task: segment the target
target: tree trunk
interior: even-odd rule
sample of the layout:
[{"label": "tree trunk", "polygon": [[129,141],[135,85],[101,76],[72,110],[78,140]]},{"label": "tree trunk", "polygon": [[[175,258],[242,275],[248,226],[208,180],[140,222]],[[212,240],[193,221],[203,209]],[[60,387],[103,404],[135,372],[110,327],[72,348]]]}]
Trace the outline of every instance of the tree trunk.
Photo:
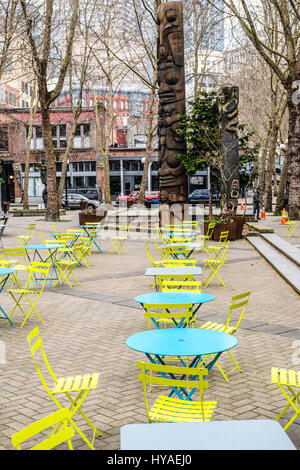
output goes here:
[{"label": "tree trunk", "polygon": [[[147,128],[147,137],[145,157],[145,161],[144,165],[142,178],[140,186],[140,191],[138,199],[138,204],[144,204],[145,191],[146,191],[148,179],[148,171],[150,163],[152,146],[152,132],[154,112],[155,100],[155,90],[156,89],[152,88],[150,94],[150,109],[148,117]],[[156,72],[155,74],[154,83],[156,83]]]},{"label": "tree trunk", "polygon": [[70,135],[68,137],[67,147],[66,148],[62,164],[61,177],[58,190],[58,201],[59,207],[61,207],[63,191],[65,184],[66,173],[67,171],[68,159],[71,151],[73,147],[73,142],[76,131],[77,123],[78,120],[76,116],[74,118]]},{"label": "tree trunk", "polygon": [[30,153],[31,142],[33,127],[34,118],[35,116],[38,102],[37,100],[35,105],[33,105],[36,93],[36,79],[33,86],[33,91],[30,103],[30,117],[28,130],[28,134],[26,143],[25,166],[24,176],[23,199],[23,210],[29,209],[29,199],[28,195],[29,181]]},{"label": "tree trunk", "polygon": [[274,187],[274,197],[277,197],[278,191],[277,177],[276,168],[276,159],[274,159],[273,175]]},{"label": "tree trunk", "polygon": [[283,210],[284,206],[284,199],[286,187],[287,180],[288,164],[288,159],[289,157],[288,152],[284,152],[284,159],[280,180],[277,195],[276,204],[274,212],[274,215],[281,215],[281,211]]},{"label": "tree trunk", "polygon": [[50,110],[48,105],[43,106],[41,102],[42,127],[43,137],[43,142],[44,146],[47,169],[47,208],[45,218],[46,221],[59,221],[59,213],[57,193],[56,174],[55,160],[54,156],[52,140],[52,136],[50,118]]},{"label": "tree trunk", "polygon": [[266,160],[268,149],[270,134],[270,128],[268,128],[266,137],[265,138],[260,160],[259,169],[259,178],[258,185],[260,188],[262,192],[263,195],[265,191],[265,170]]},{"label": "tree trunk", "polygon": [[290,91],[288,100],[289,120],[288,145],[289,157],[289,170],[288,174],[289,192],[289,200],[288,204],[289,208],[289,215],[290,219],[295,219],[299,218],[300,208],[300,104],[293,97],[292,93]]},{"label": "tree trunk", "polygon": [[265,210],[272,213],[272,198],[273,194],[272,189],[272,182],[274,163],[276,149],[278,134],[279,129],[276,123],[273,123],[272,128],[271,135],[271,139],[269,147],[267,167],[266,178],[266,182],[265,191],[266,189],[264,205],[265,203]]}]

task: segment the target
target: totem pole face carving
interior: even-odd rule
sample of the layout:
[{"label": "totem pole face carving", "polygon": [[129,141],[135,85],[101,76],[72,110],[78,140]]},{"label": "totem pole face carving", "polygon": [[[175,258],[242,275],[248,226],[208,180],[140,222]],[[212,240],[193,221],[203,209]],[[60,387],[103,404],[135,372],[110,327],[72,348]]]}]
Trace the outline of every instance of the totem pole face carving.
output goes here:
[{"label": "totem pole face carving", "polygon": [[220,107],[219,111],[220,115],[220,125],[222,133],[222,147],[223,159],[224,173],[226,180],[225,188],[223,188],[226,194],[228,199],[237,200],[239,196],[239,152],[238,129],[238,114],[239,92],[239,88],[235,86],[231,87],[225,87],[221,88],[219,96],[220,103]]},{"label": "totem pole face carving", "polygon": [[219,99],[221,104],[220,111],[220,121],[223,128],[229,131],[237,132],[238,120],[238,114],[239,92],[239,88],[235,86],[231,87],[225,87],[221,88],[221,93]]},{"label": "totem pole face carving", "polygon": [[180,126],[181,119],[179,115],[185,113],[185,93],[184,70],[183,31],[183,17],[182,4],[179,2],[169,2],[159,6],[157,11],[159,27],[158,54],[158,64],[159,126],[158,130],[159,140],[159,170],[161,197],[161,202],[186,202],[187,198],[187,179],[185,170],[181,162],[176,156],[180,153],[184,153],[186,148],[184,138],[176,133]]}]

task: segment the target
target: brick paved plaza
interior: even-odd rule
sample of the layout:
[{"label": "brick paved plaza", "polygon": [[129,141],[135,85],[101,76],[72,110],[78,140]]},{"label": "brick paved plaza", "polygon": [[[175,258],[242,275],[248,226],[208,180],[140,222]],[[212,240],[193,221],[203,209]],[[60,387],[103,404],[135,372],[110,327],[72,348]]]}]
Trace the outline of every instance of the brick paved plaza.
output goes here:
[{"label": "brick paved plaza", "polygon": [[[147,423],[142,387],[137,378],[136,361],[146,357],[126,347],[125,342],[129,335],[148,329],[141,307],[134,301],[134,296],[151,291],[150,280],[144,273],[150,263],[142,240],[129,240],[126,245],[129,254],[108,254],[112,242],[105,239],[102,243],[103,254],[94,252],[91,260],[93,264],[91,268],[81,267],[76,272],[81,285],[72,289],[62,287],[47,289],[39,300],[38,309],[44,318],[44,325],[33,314],[22,329],[17,323],[15,329],[2,320],[0,324],[0,340],[6,344],[6,362],[0,365],[0,449],[12,449],[11,435],[25,426],[58,409],[45,391],[36,372],[25,337],[34,327],[38,325],[49,361],[57,376],[100,372],[98,387],[90,393],[82,408],[102,432],[102,436],[95,439],[95,448],[108,450],[119,449],[120,427],[128,423]],[[197,326],[207,320],[223,320],[227,317],[229,304],[233,295],[252,290],[250,300],[241,326],[236,335],[238,342],[234,355],[244,372],[233,371],[227,384],[216,367],[211,370],[208,378],[209,386],[204,398],[218,401],[212,420],[274,419],[287,403],[276,386],[271,383],[270,376],[271,366],[300,370],[300,307],[299,296],[259,254],[246,240],[232,242],[227,260],[221,275],[227,287],[223,287],[215,280],[203,291],[215,295],[215,300],[202,306],[199,312]],[[52,225],[36,218],[10,218],[3,238],[4,247],[16,246],[16,235],[25,233],[28,223],[36,222],[46,238],[51,238]],[[78,212],[71,212],[62,218],[62,222],[55,224],[58,231],[78,227]],[[286,431],[296,447],[300,449],[300,418]],[[9,311],[13,305],[7,292],[2,292],[0,299],[3,307]],[[280,218],[268,219],[277,234],[282,235],[284,227],[280,226]],[[76,433],[73,443],[75,449],[89,449]],[[233,367],[229,357],[224,354],[219,362],[225,370]],[[77,417],[78,423],[82,423],[88,437],[92,439],[92,431]],[[201,266],[203,255],[199,252],[197,264]],[[37,229],[33,241],[40,242]],[[15,312],[14,321],[23,317]],[[300,239],[289,239],[295,245]],[[282,419],[280,424],[285,425],[288,419]],[[154,388],[152,395],[156,397],[158,391]]]}]

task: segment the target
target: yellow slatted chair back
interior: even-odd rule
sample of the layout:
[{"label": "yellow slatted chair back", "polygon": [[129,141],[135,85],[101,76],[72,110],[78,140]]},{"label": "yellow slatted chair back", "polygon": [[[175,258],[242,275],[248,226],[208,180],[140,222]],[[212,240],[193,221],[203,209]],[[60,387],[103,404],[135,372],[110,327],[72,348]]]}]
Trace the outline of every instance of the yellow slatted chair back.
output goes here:
[{"label": "yellow slatted chair back", "polygon": [[227,258],[230,245],[230,243],[228,240],[225,244],[221,254],[218,259],[221,265],[222,266],[223,266]]},{"label": "yellow slatted chair back", "polygon": [[[57,378],[54,373],[48,361],[47,357],[43,348],[43,344],[42,340],[39,335],[39,330],[36,326],[29,334],[27,337],[27,341],[32,357],[36,370],[44,387],[49,395],[56,404],[60,409],[62,408],[60,404],[53,394],[51,389],[49,387],[45,375],[42,371],[40,365],[40,358],[41,358],[49,374],[52,378],[54,382],[57,382]],[[53,382],[51,386],[53,388]]]},{"label": "yellow slatted chair back", "polygon": [[25,265],[29,264],[26,256],[26,251],[24,248],[20,247],[18,248],[3,248],[3,252],[5,256],[7,261],[9,261],[13,258],[18,260],[18,261],[23,263]]},{"label": "yellow slatted chair back", "polygon": [[161,284],[161,288],[162,292],[174,291],[187,292],[194,292],[201,293],[201,285],[202,285],[201,281],[187,280],[163,280]]},{"label": "yellow slatted chair back", "polygon": [[164,226],[165,230],[168,231],[168,230],[172,232],[172,231],[179,232],[189,232],[191,231],[191,227],[189,226],[185,226],[185,227],[181,225],[171,225],[169,224]]},{"label": "yellow slatted chair back", "polygon": [[[28,267],[29,274],[25,289],[31,289],[33,284],[35,287],[36,291],[40,292],[39,293],[39,297],[41,295],[45,287],[48,277],[51,264],[49,263],[34,261],[33,260],[30,264],[29,269]],[[37,274],[42,277],[38,279],[42,281],[43,282],[37,282],[36,277]]]},{"label": "yellow slatted chair back", "polygon": [[42,244],[50,245],[52,244],[63,243],[58,239],[45,239],[42,231],[39,231],[39,235],[41,239]]},{"label": "yellow slatted chair back", "polygon": [[155,238],[151,239],[153,240],[153,242],[155,245],[157,249],[157,250],[163,259],[164,257],[165,259],[165,254],[162,248],[160,248]]},{"label": "yellow slatted chair back", "polygon": [[247,306],[249,301],[250,295],[252,291],[247,291],[247,292],[237,295],[233,296],[232,298],[232,302],[229,308],[229,314],[226,322],[224,332],[229,326],[233,327],[230,324],[232,316],[232,314],[236,315],[236,309],[239,309],[240,311],[239,317],[231,333],[232,334],[237,330],[242,320]]},{"label": "yellow slatted chair back", "polygon": [[17,450],[21,450],[21,444],[33,437],[47,430],[51,431],[51,428],[55,428],[48,437],[27,450],[50,450],[67,441],[69,450],[73,450],[72,442],[71,440],[74,436],[74,430],[72,426],[68,425],[70,417],[70,413],[68,408],[63,408],[43,418],[15,433],[11,438],[12,444]]},{"label": "yellow slatted chair back", "polygon": [[[27,230],[25,236],[21,236],[21,240],[21,242],[20,240],[21,245],[27,244],[32,237],[35,229],[36,228],[36,224],[29,224],[27,228]],[[19,238],[20,238],[20,237],[16,237]]]},{"label": "yellow slatted chair back", "polygon": [[[204,381],[204,377],[208,374],[208,370],[204,368],[193,368],[176,366],[155,364],[137,361],[137,367],[141,369],[141,371],[138,375],[138,379],[142,382],[143,386],[144,396],[147,415],[149,421],[151,420],[150,417],[147,393],[147,384],[163,387],[174,387],[193,388],[199,390],[200,401],[203,402],[204,394],[204,390],[209,388],[208,383]],[[194,380],[182,379],[185,376],[193,376]],[[167,374],[172,374],[173,378],[169,378]],[[204,409],[203,414],[204,416]]]},{"label": "yellow slatted chair back", "polygon": [[163,260],[161,265],[165,267],[174,267],[174,266],[178,267],[183,266],[181,267],[190,266],[195,266],[195,265],[197,261],[196,259],[192,259],[188,258],[190,259],[171,259]]},{"label": "yellow slatted chair back", "polygon": [[146,251],[149,258],[151,262],[154,267],[157,266],[157,262],[154,259],[151,253],[149,245],[146,241],[145,243]]},{"label": "yellow slatted chair back", "polygon": [[174,324],[172,320],[174,317],[175,321],[177,320],[185,320],[188,327],[191,319],[193,315],[193,304],[175,304],[171,306],[169,304],[168,306],[161,304],[143,304],[144,312],[144,316],[148,321],[148,327],[152,318],[158,323],[167,323]]},{"label": "yellow slatted chair back", "polygon": [[184,237],[176,236],[178,237],[173,237],[169,239],[168,240],[168,244],[172,244],[176,245],[177,244],[189,244],[191,242],[192,238]]},{"label": "yellow slatted chair back", "polygon": [[194,281],[194,274],[183,275],[181,274],[175,275],[173,274],[167,275],[163,274],[165,275],[157,275],[156,278],[157,285],[159,285],[162,290],[163,281],[164,282],[168,282],[172,280],[177,280],[178,282],[189,281]]},{"label": "yellow slatted chair back", "polygon": [[205,234],[205,239],[208,240],[210,239],[214,231],[214,229],[216,224],[213,220],[212,222],[209,222],[206,235]]}]

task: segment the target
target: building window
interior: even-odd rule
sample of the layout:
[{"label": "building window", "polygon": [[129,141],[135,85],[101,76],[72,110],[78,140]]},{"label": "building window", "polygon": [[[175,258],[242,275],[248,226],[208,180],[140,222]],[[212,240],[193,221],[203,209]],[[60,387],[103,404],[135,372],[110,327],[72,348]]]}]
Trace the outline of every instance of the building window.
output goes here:
[{"label": "building window", "polygon": [[52,140],[53,146],[55,149],[66,148],[66,124],[62,124],[64,125],[59,125],[51,126],[52,130]]},{"label": "building window", "polygon": [[8,151],[8,131],[7,127],[4,127],[0,128],[0,151]]},{"label": "building window", "polygon": [[5,90],[2,88],[0,88],[0,103],[5,103]]},{"label": "building window", "polygon": [[77,125],[73,143],[73,148],[89,148],[91,147],[90,128],[90,124],[81,124]]},{"label": "building window", "polygon": [[110,160],[109,163],[110,171],[120,171],[120,160]]},{"label": "building window", "polygon": [[88,176],[87,179],[87,186],[90,187],[95,187],[96,185],[96,176]]}]

